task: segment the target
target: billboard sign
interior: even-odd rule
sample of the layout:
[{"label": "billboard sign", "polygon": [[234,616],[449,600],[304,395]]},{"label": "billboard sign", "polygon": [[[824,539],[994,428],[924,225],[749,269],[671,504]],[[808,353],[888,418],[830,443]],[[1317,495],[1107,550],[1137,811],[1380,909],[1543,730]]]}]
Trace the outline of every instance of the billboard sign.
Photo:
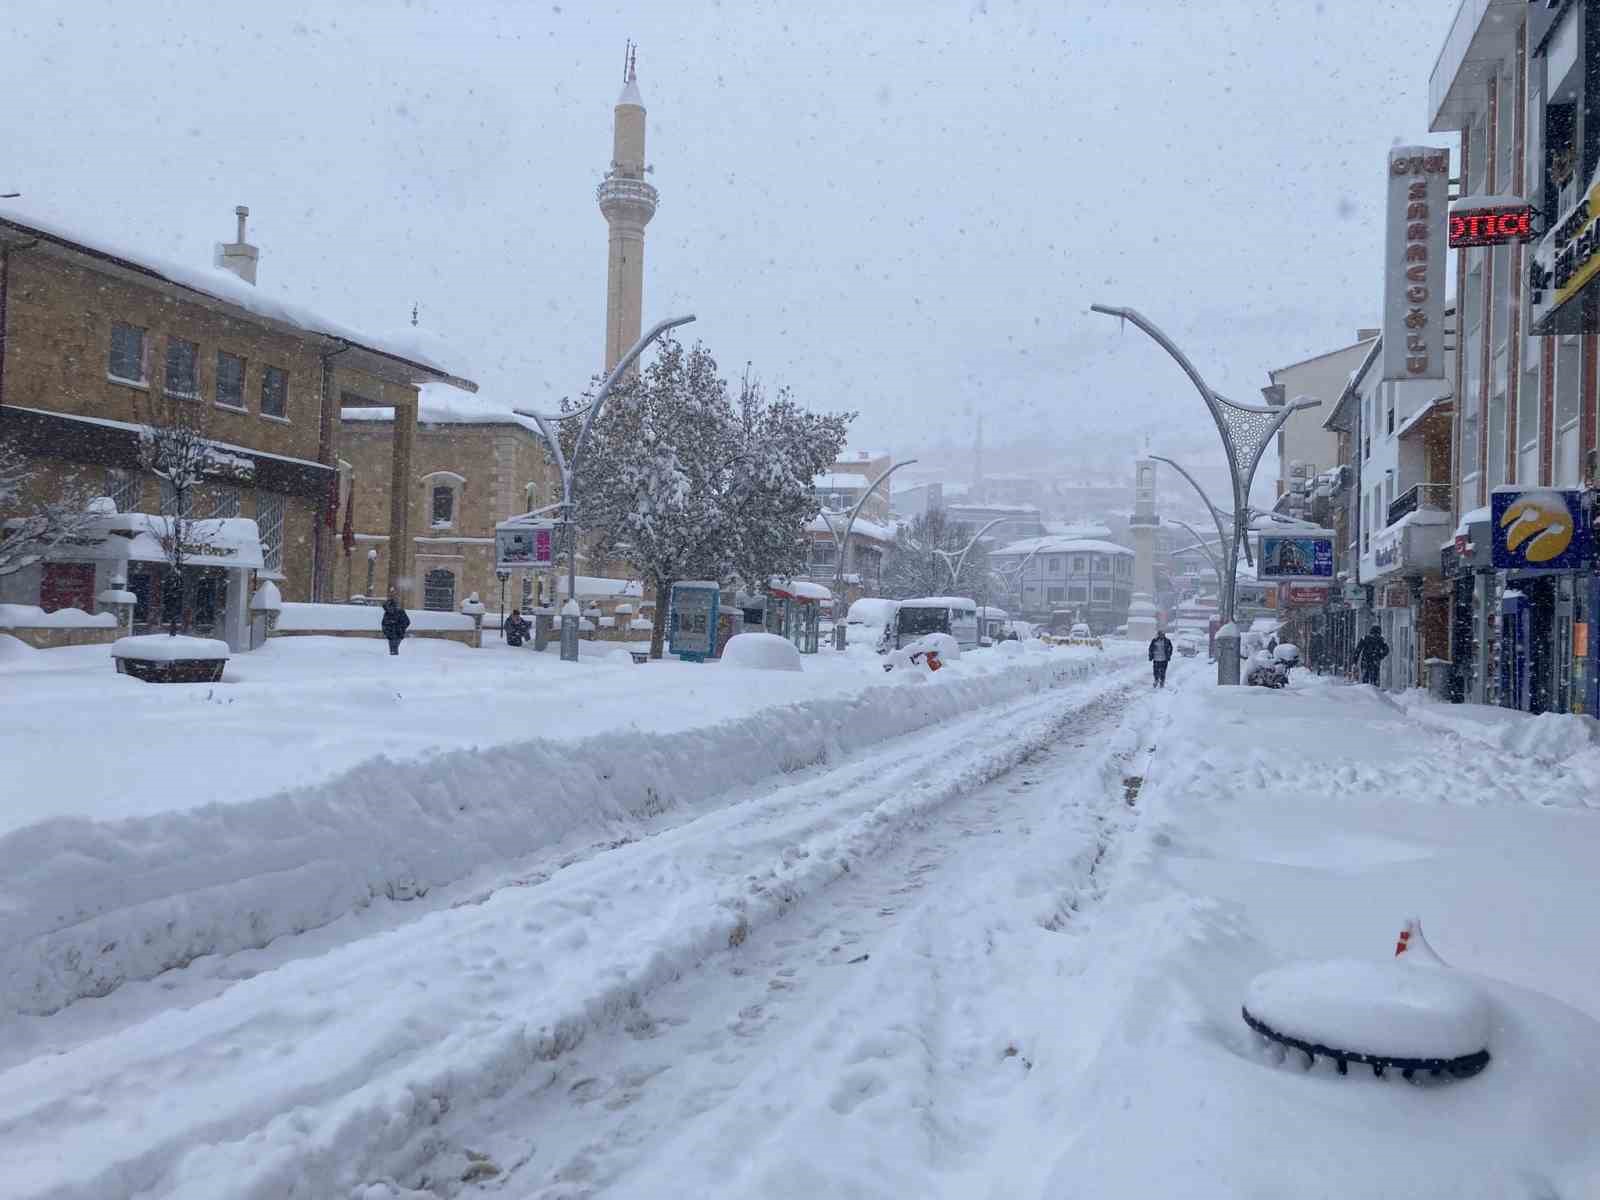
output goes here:
[{"label": "billboard sign", "polygon": [[1410,146],[1391,149],[1388,160],[1383,339],[1383,376],[1384,380],[1444,379],[1445,236],[1449,150],[1441,148]]},{"label": "billboard sign", "polygon": [[1333,535],[1329,531],[1312,531],[1292,534],[1262,534],[1260,538],[1257,568],[1258,577],[1264,580],[1283,581],[1331,581],[1334,573]]},{"label": "billboard sign", "polygon": [[555,547],[554,522],[505,522],[497,525],[495,535],[497,570],[519,570],[547,568],[553,564]]},{"label": "billboard sign", "polygon": [[1286,602],[1287,607],[1319,607],[1328,602],[1330,588],[1326,585],[1302,584],[1285,584]]},{"label": "billboard sign", "polygon": [[1532,206],[1525,203],[1516,203],[1464,208],[1460,202],[1452,208],[1449,220],[1449,248],[1454,249],[1527,242],[1534,236]]},{"label": "billboard sign", "polygon": [[1592,318],[1584,317],[1581,304],[1567,305],[1579,297],[1600,272],[1600,171],[1579,198],[1560,218],[1529,256],[1528,281],[1532,333],[1539,334],[1594,332]]},{"label": "billboard sign", "polygon": [[688,661],[701,661],[715,654],[720,596],[720,586],[714,582],[679,582],[672,586],[668,622],[669,652]]},{"label": "billboard sign", "polygon": [[1582,567],[1588,561],[1590,537],[1583,518],[1583,491],[1509,487],[1496,488],[1491,498],[1492,565],[1499,570],[1570,570]]}]

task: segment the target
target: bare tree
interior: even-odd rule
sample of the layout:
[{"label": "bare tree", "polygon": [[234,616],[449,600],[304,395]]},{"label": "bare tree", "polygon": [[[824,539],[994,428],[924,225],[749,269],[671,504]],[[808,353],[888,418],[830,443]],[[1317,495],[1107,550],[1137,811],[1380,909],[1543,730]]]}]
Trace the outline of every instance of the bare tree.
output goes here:
[{"label": "bare tree", "polygon": [[12,444],[0,443],[0,576],[13,573],[37,562],[57,546],[82,534],[94,515],[88,511],[88,495],[70,479],[61,482],[52,496],[28,498],[29,486],[42,474],[37,463]]},{"label": "bare tree", "polygon": [[[164,587],[163,608],[168,614],[168,635],[176,636],[185,621],[181,596],[183,568],[190,555],[203,547],[217,535],[215,521],[196,521],[190,515],[203,478],[217,469],[220,458],[206,434],[206,405],[179,399],[167,399],[164,404],[153,402],[152,419],[140,429],[139,453],[141,465],[164,482],[162,502],[164,528],[160,539],[170,573]],[[178,588],[177,603],[169,603],[168,591]]]}]

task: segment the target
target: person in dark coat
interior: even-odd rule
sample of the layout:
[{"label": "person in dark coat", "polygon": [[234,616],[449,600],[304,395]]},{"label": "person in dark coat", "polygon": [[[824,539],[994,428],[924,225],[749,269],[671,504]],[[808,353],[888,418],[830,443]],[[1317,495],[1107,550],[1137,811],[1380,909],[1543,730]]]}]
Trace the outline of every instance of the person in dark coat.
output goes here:
[{"label": "person in dark coat", "polygon": [[382,633],[388,642],[390,655],[397,655],[400,643],[406,635],[410,622],[409,616],[393,596],[384,602],[381,624]]},{"label": "person in dark coat", "polygon": [[1164,688],[1167,669],[1173,653],[1173,644],[1162,629],[1149,643],[1148,656],[1153,668],[1153,686]]},{"label": "person in dark coat", "polygon": [[507,643],[513,647],[519,647],[524,644],[531,626],[519,611],[514,611],[505,621],[504,629]]},{"label": "person in dark coat", "polygon": [[1366,635],[1356,644],[1355,655],[1362,683],[1377,686],[1379,682],[1379,671],[1381,662],[1389,655],[1390,649],[1382,635],[1380,626],[1374,623]]}]

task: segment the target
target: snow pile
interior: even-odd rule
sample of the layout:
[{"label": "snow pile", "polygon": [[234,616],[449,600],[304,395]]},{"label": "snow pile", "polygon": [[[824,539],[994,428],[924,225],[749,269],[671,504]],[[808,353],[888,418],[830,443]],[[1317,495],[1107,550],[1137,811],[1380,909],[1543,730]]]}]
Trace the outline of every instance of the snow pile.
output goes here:
[{"label": "snow pile", "polygon": [[[777,679],[826,683],[825,671],[751,673],[751,684],[734,683],[742,674],[659,662],[642,671],[610,646],[611,660],[596,667],[633,704],[645,693],[667,708],[682,710],[695,685],[711,685],[745,715],[701,725],[677,723],[665,731],[618,730],[612,702],[580,718],[589,735],[560,740],[542,738],[440,753],[417,762],[374,758],[325,781],[238,803],[217,803],[108,822],[64,817],[18,828],[0,839],[0,1011],[46,1012],[205,955],[265,944],[280,935],[316,928],[382,897],[403,899],[586,829],[605,829],[836,757],[986,706],[1012,700],[1108,669],[1091,654],[1059,654],[1030,661],[956,664],[910,695],[875,666],[838,665],[849,687],[784,705],[770,696]],[[370,688],[355,697],[337,677],[329,683],[371,723],[376,705],[393,712],[394,688]],[[468,677],[463,696],[479,713],[484,691]],[[686,710],[724,712],[730,707],[702,697]],[[395,743],[387,715],[380,722],[378,746]],[[492,651],[460,651],[469,664],[483,661]],[[521,670],[538,658],[506,651]],[[312,649],[321,664],[344,648]],[[246,678],[257,654],[234,660]],[[232,771],[238,748],[212,770]],[[334,730],[340,742],[359,738],[359,731]],[[448,685],[449,673],[434,673],[433,688]],[[208,781],[190,766],[197,789]]]},{"label": "snow pile", "polygon": [[114,628],[117,623],[114,613],[90,614],[79,608],[63,608],[48,612],[39,606],[7,603],[0,605],[0,627],[35,628]]},{"label": "snow pile", "polygon": [[721,656],[721,663],[726,666],[760,670],[800,672],[804,669],[798,649],[789,640],[778,635],[764,632],[739,633],[728,640]]},{"label": "snow pile", "polygon": [[251,610],[257,612],[281,612],[283,605],[280,591],[272,580],[264,580],[258,586],[250,604]]},{"label": "snow pile", "polygon": [[[280,631],[300,632],[371,631],[376,635],[380,629],[383,610],[381,606],[316,603],[283,603],[277,626]],[[408,609],[412,631],[469,631],[474,627],[471,617],[463,614],[431,610]]]},{"label": "snow pile", "polygon": [[231,652],[228,643],[220,640],[181,635],[151,634],[119,638],[111,644],[110,657],[135,659],[156,662],[205,661],[230,658]]},{"label": "snow pile", "polygon": [[1489,1044],[1490,1012],[1486,995],[1465,976],[1448,968],[1392,959],[1385,962],[1346,960],[1293,964],[1263,973],[1252,981],[1245,1000],[1245,1009],[1279,1034],[1333,1049],[1400,1058],[1457,1058],[1483,1051]]}]

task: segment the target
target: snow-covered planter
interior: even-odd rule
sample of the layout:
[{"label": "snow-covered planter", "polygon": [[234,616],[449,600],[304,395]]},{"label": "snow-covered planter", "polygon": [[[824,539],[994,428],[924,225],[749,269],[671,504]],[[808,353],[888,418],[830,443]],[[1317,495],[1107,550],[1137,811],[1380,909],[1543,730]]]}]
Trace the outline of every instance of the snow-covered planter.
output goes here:
[{"label": "snow-covered planter", "polygon": [[485,607],[476,592],[472,592],[459,606],[461,613],[472,620],[474,632],[474,648],[482,648],[482,626],[485,613]]},{"label": "snow-covered planter", "polygon": [[721,662],[724,666],[763,670],[802,671],[803,667],[799,651],[791,641],[778,635],[764,632],[740,633],[729,639],[722,651]]},{"label": "snow-covered planter", "polygon": [[151,634],[120,638],[111,645],[111,653],[118,673],[155,683],[219,682],[231,652],[225,641],[179,635]]}]

